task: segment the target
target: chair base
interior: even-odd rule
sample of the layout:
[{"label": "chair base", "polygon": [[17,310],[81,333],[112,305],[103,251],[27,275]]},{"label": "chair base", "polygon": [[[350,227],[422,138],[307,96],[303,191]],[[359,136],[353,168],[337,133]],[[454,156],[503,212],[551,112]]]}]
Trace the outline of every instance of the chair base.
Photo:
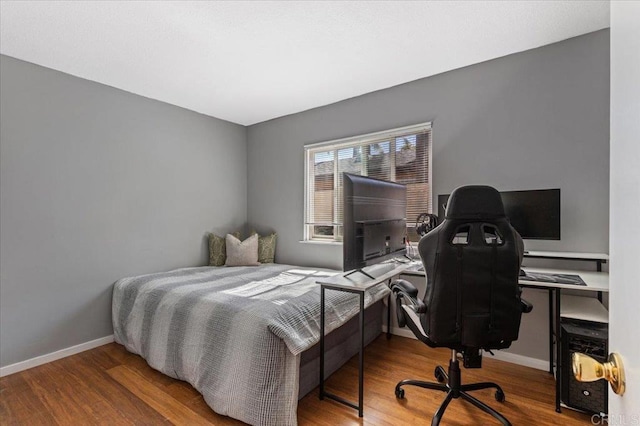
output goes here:
[{"label": "chair base", "polygon": [[483,389],[492,388],[496,389],[495,397],[497,401],[502,402],[505,400],[505,395],[501,387],[495,383],[491,382],[485,382],[461,385],[461,374],[459,364],[454,351],[454,355],[450,361],[448,374],[441,365],[436,367],[434,374],[439,383],[435,383],[415,380],[402,380],[396,385],[395,392],[396,397],[400,399],[404,398],[404,390],[403,385],[416,386],[427,389],[443,391],[447,393],[446,397],[434,415],[431,424],[433,426],[439,425],[446,409],[452,399],[462,398],[481,410],[489,414],[498,420],[503,426],[511,426],[511,424],[505,417],[495,410],[467,393],[468,392]]}]

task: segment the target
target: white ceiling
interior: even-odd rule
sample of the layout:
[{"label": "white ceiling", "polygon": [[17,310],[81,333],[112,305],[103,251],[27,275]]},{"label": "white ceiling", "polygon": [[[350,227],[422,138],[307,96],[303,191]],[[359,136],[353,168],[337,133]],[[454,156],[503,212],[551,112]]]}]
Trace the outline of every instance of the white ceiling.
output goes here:
[{"label": "white ceiling", "polygon": [[121,1],[94,1],[43,2],[1,1],[0,6],[0,53],[233,122],[248,125],[324,105],[373,91],[605,28],[609,26],[609,1],[577,1],[343,2],[277,1],[273,2]]}]

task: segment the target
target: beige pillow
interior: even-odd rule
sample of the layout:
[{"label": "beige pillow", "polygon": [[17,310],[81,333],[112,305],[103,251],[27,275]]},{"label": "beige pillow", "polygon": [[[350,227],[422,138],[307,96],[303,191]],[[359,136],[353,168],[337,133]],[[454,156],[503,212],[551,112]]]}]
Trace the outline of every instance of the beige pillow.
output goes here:
[{"label": "beige pillow", "polygon": [[261,264],[258,261],[258,235],[254,234],[242,242],[237,238],[232,235],[228,234],[226,236],[226,266],[257,266]]}]

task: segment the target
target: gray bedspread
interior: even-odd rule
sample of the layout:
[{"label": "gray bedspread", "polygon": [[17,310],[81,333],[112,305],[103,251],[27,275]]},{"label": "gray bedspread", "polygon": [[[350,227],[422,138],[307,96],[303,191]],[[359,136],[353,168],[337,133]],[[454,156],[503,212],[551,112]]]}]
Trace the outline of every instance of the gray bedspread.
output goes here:
[{"label": "gray bedspread", "polygon": [[[303,269],[293,266],[270,264],[257,267],[197,267],[122,279],[115,283],[112,308],[115,340],[132,352],[141,355],[154,368],[174,378],[187,381],[202,394],[208,405],[216,412],[256,425],[296,425],[300,353],[319,342],[319,285],[314,282],[321,276],[334,275],[335,271]],[[358,312],[357,296],[349,293],[327,291],[326,328],[328,332],[340,326]],[[382,283],[368,291],[364,300],[366,307],[387,295],[390,290]]]}]

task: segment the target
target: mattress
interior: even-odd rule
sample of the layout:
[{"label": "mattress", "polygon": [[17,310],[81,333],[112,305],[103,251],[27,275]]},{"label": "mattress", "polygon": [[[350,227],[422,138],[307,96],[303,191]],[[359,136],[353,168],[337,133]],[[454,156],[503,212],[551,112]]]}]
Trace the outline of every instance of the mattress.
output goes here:
[{"label": "mattress", "polygon": [[[202,394],[208,405],[216,412],[256,425],[295,425],[299,387],[301,354],[319,342],[319,286],[315,280],[338,272],[275,264],[254,267],[210,267],[188,268],[118,280],[114,287],[112,310],[115,340],[130,351],[140,355],[154,368],[174,378],[187,381]],[[329,291],[326,296],[326,333],[341,326],[358,313],[358,295]],[[385,297],[390,292],[385,284],[370,288],[365,295],[365,308]]]}]

